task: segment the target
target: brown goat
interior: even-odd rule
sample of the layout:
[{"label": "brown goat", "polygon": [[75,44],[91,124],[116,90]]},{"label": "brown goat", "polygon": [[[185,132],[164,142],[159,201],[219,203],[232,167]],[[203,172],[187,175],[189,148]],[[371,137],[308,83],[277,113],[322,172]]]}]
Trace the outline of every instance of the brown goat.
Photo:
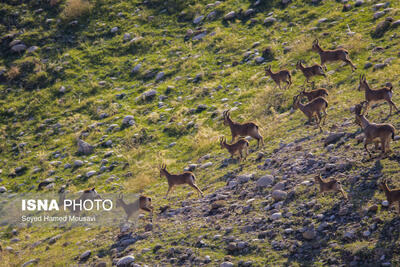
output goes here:
[{"label": "brown goat", "polygon": [[166,169],[167,166],[164,164],[159,167],[160,173],[160,177],[165,176],[167,179],[169,187],[165,197],[163,198],[167,198],[169,193],[174,186],[176,185],[180,185],[187,184],[197,190],[198,194],[202,196],[203,196],[203,192],[198,188],[199,187],[195,184],[196,178],[193,172],[186,171],[180,174],[170,174]]},{"label": "brown goat", "polygon": [[325,88],[321,88],[309,91],[308,93],[304,87],[303,91],[300,92],[300,97],[304,97],[303,96],[307,97],[308,100],[311,101],[316,98],[318,97],[322,97],[325,98],[329,96],[328,92]]},{"label": "brown goat", "polygon": [[296,95],[294,101],[293,108],[296,109],[300,109],[308,118],[308,123],[311,123],[312,118],[315,118],[318,126],[321,132],[322,132],[321,123],[322,118],[321,113],[322,111],[324,113],[324,117],[323,124],[324,126],[327,115],[327,114],[326,110],[328,106],[328,102],[325,98],[321,97],[318,97],[314,99],[308,103],[304,105],[300,101],[299,95]]},{"label": "brown goat", "polygon": [[366,107],[363,114],[368,113],[368,109],[371,104],[385,101],[389,104],[390,108],[390,112],[389,115],[393,114],[392,113],[392,107],[394,107],[398,112],[398,109],[394,102],[390,99],[392,99],[393,91],[393,87],[389,82],[388,84],[389,86],[374,90],[370,88],[366,79],[365,75],[361,75],[360,78],[358,90],[361,91],[361,90],[365,90]]},{"label": "brown goat", "polygon": [[302,63],[301,61],[298,61],[296,65],[296,68],[301,70],[304,75],[306,78],[305,82],[309,83],[309,79],[314,76],[320,75],[326,77],[326,76],[321,65],[317,64],[313,65],[309,67],[305,67]]},{"label": "brown goat", "polygon": [[378,149],[379,142],[381,143],[382,153],[384,154],[390,151],[390,139],[394,139],[395,133],[395,129],[392,125],[387,123],[381,124],[373,123],[369,122],[366,118],[362,113],[362,104],[355,105],[355,113],[356,117],[355,122],[361,127],[363,131],[365,136],[364,143],[364,148],[368,153],[371,158],[371,154],[367,147],[368,144],[373,143],[375,144],[375,148]]},{"label": "brown goat", "polygon": [[291,79],[291,75],[289,71],[287,70],[281,70],[275,73],[271,71],[271,67],[270,65],[265,68],[266,74],[267,75],[269,75],[276,84],[276,85],[274,88],[275,90],[276,86],[279,86],[280,89],[282,89],[280,84],[281,82],[285,82],[288,84],[286,88],[284,89],[289,89],[289,88],[292,83]]},{"label": "brown goat", "polygon": [[317,52],[320,56],[321,61],[321,65],[326,71],[327,69],[325,63],[330,62],[338,61],[342,61],[351,66],[353,72],[356,68],[357,69],[355,65],[354,65],[349,57],[349,53],[346,49],[340,48],[333,50],[324,50],[320,47],[318,39],[317,39],[313,42],[312,49],[313,51]]},{"label": "brown goat", "polygon": [[346,200],[348,199],[346,192],[343,189],[341,183],[337,180],[333,178],[329,179],[323,180],[321,175],[318,175],[314,177],[316,183],[318,183],[320,187],[320,191],[323,195],[325,191],[326,192],[341,192],[341,193]]},{"label": "brown goat", "polygon": [[124,210],[127,216],[127,220],[135,213],[139,211],[139,210],[143,210],[149,212],[151,217],[149,221],[152,221],[153,215],[153,209],[154,209],[152,205],[151,198],[146,196],[141,195],[137,200],[131,203],[127,204],[123,199],[123,195],[122,193],[117,197],[116,202],[116,207],[122,207]]},{"label": "brown goat", "polygon": [[[233,158],[236,153],[239,154],[239,163],[243,158],[246,159],[248,152],[249,142],[246,140],[242,138],[237,141],[236,143],[232,144],[227,144],[226,141],[225,137],[221,137],[220,140],[221,149],[222,148],[226,148],[231,155],[231,158]],[[244,152],[244,158],[243,155],[243,150]]]},{"label": "brown goat", "polygon": [[391,207],[396,201],[398,204],[398,211],[400,214],[400,189],[389,189],[386,182],[382,181],[379,185],[379,186],[385,193],[387,200],[389,203],[389,207]]},{"label": "brown goat", "polygon": [[230,110],[227,110],[223,112],[224,119],[224,123],[225,125],[229,125],[231,131],[232,139],[230,143],[232,144],[237,136],[241,136],[244,137],[249,136],[257,140],[257,147],[259,147],[261,142],[262,147],[264,144],[263,138],[259,132],[259,128],[255,123],[251,122],[242,123],[234,122],[230,117]]}]

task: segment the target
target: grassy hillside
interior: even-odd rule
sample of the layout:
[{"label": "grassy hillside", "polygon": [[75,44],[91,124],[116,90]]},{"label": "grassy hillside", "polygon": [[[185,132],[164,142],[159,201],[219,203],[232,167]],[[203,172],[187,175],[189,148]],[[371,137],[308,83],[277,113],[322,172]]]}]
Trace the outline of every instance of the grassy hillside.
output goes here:
[{"label": "grassy hillside", "polygon": [[[371,160],[363,148],[361,131],[355,123],[351,108],[364,99],[364,92],[357,91],[359,74],[365,74],[372,88],[382,87],[387,81],[394,85],[393,101],[399,104],[399,35],[400,5],[395,1],[346,1],[350,10],[343,10],[343,3],[331,0],[321,1],[236,1],[230,0],[212,3],[205,1],[113,1],[109,0],[25,1],[10,0],[0,4],[0,130],[0,186],[4,186],[8,194],[36,191],[39,183],[48,180],[46,191],[56,191],[65,184],[73,192],[95,185],[99,192],[142,192],[152,197],[156,209],[169,204],[170,210],[158,216],[153,225],[149,226],[147,216],[140,220],[141,225],[131,236],[132,244],[124,248],[118,241],[119,227],[56,229],[28,227],[15,230],[6,226],[1,226],[2,265],[17,266],[35,258],[38,265],[75,265],[84,251],[91,250],[91,256],[83,261],[87,265],[103,262],[110,265],[125,255],[133,255],[139,265],[200,265],[217,266],[224,261],[243,266],[285,265],[308,265],[395,266],[399,264],[399,215],[381,205],[386,196],[375,184],[385,177],[392,188],[400,186],[397,176],[399,169],[399,141],[391,143],[393,152],[388,157],[380,157],[377,151]],[[298,110],[292,110],[293,98],[301,89],[305,78],[295,67],[297,60],[304,60],[307,65],[320,62],[318,54],[310,50],[315,37],[325,49],[346,48],[358,69],[354,72],[342,63],[328,63],[327,78],[313,78],[315,86],[329,89],[328,119],[322,134],[315,125],[305,125],[306,117]],[[219,136],[230,136],[229,128],[223,124],[222,111],[232,108],[232,118],[237,121],[253,121],[260,125],[266,147],[257,150],[255,140],[250,141],[252,154],[242,163],[230,160],[228,152],[219,148]],[[189,187],[174,188],[168,200],[162,198],[168,187],[165,178],[159,178],[157,167],[163,161],[174,174],[191,165],[206,196],[200,200]],[[349,203],[336,194],[319,195],[312,181],[316,173],[339,179],[350,196]],[[292,72],[293,85],[287,90],[279,90],[263,70],[268,64],[274,71],[285,68]],[[389,122],[400,130],[399,114],[388,117],[389,108],[386,102],[371,109],[368,118],[375,122]],[[77,152],[79,138],[95,147],[88,156]],[[276,204],[271,194],[277,187],[288,193],[286,200]],[[268,174],[275,178],[270,186],[258,188],[255,181]],[[323,146],[327,136],[344,132],[334,145]],[[302,235],[313,225],[316,229],[310,241]],[[59,239],[52,245],[48,241],[59,234]],[[280,213],[283,217],[272,219],[274,213]],[[377,204],[376,213],[367,210]]]}]

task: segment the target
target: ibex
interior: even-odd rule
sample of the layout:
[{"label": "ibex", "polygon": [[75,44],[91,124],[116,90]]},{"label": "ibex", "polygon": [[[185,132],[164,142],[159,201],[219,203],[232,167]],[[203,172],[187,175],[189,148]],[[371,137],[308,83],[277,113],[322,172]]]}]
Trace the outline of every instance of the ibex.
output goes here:
[{"label": "ibex", "polygon": [[316,183],[318,183],[320,187],[320,191],[323,195],[325,191],[326,192],[340,192],[347,201],[348,198],[346,193],[343,189],[341,183],[337,180],[333,178],[329,179],[323,180],[321,174],[318,175],[314,177]]},{"label": "ibex", "polygon": [[390,108],[390,116],[392,113],[392,107],[394,107],[398,112],[398,109],[394,103],[391,99],[393,94],[393,86],[389,83],[386,84],[389,86],[378,89],[374,89],[376,90],[371,89],[367,82],[365,75],[361,75],[360,78],[358,90],[361,91],[361,90],[365,90],[366,107],[363,114],[367,113],[368,109],[371,104],[385,101],[389,104]]},{"label": "ibex", "polygon": [[261,142],[262,147],[264,144],[263,138],[259,132],[259,128],[256,124],[252,122],[240,123],[232,121],[230,117],[230,110],[227,110],[223,112],[224,122],[225,125],[229,125],[231,131],[232,139],[230,143],[232,144],[237,136],[241,136],[244,137],[249,136],[257,140],[257,147],[259,148]]},{"label": "ibex", "polygon": [[243,158],[243,150],[244,152],[244,159],[246,159],[248,152],[249,142],[246,140],[242,138],[237,141],[236,143],[232,144],[227,144],[226,141],[225,137],[221,137],[220,140],[221,149],[222,148],[226,148],[231,155],[231,158],[233,158],[236,153],[239,154],[239,163]]},{"label": "ibex", "polygon": [[321,97],[325,98],[329,95],[327,90],[324,88],[317,89],[307,92],[305,88],[300,92],[300,97],[304,97],[303,96],[307,97],[308,100],[311,101],[316,98]]},{"label": "ibex", "polygon": [[140,210],[143,210],[149,212],[151,217],[150,220],[152,223],[153,214],[153,210],[152,201],[150,197],[145,196],[141,195],[138,199],[131,203],[127,204],[123,199],[123,195],[124,194],[120,193],[117,198],[116,201],[116,207],[122,207],[124,210],[127,216],[126,220],[130,220],[129,219],[132,215]]},{"label": "ibex", "polygon": [[[84,190],[82,194],[79,198],[74,201],[76,202],[80,202],[78,201],[84,202],[85,200],[89,200],[102,199],[102,198],[97,192],[95,189],[95,187],[92,188]],[[64,206],[65,194],[65,187],[61,187],[61,188],[58,193],[59,193],[59,202],[58,202],[60,206]],[[76,209],[75,210],[75,206],[67,206],[68,209],[72,212],[78,213],[82,210]]]},{"label": "ibex", "polygon": [[299,95],[297,95],[296,97],[295,95],[293,107],[295,109],[300,109],[308,118],[308,123],[311,123],[313,117],[314,118],[315,118],[318,126],[321,132],[322,132],[321,122],[322,118],[321,113],[322,111],[324,113],[324,117],[323,124],[324,126],[327,115],[327,114],[326,110],[328,106],[328,102],[325,98],[321,97],[318,97],[314,99],[308,103],[304,105],[300,101]]},{"label": "ibex", "polygon": [[322,65],[326,71],[327,69],[325,63],[330,62],[338,61],[342,61],[351,66],[353,72],[356,68],[357,69],[355,65],[354,65],[349,57],[349,53],[346,49],[340,48],[333,50],[324,50],[320,47],[318,39],[317,39],[313,41],[312,50],[316,52],[320,55],[321,63],[321,67]]},{"label": "ibex", "polygon": [[296,68],[301,70],[304,75],[306,78],[305,82],[309,83],[309,79],[314,76],[320,75],[326,77],[326,76],[321,65],[317,64],[313,65],[309,67],[305,67],[302,63],[301,61],[298,61],[296,65]]},{"label": "ibex", "polygon": [[394,139],[395,133],[395,129],[392,125],[387,123],[381,124],[373,123],[369,122],[367,118],[362,114],[362,107],[363,103],[355,105],[355,116],[356,114],[355,122],[361,127],[363,131],[365,136],[364,143],[364,147],[370,157],[371,157],[371,154],[367,147],[368,144],[373,143],[375,144],[375,148],[378,149],[379,141],[381,144],[382,153],[386,153],[390,151],[390,139]]},{"label": "ibex", "polygon": [[279,86],[280,89],[282,89],[280,84],[281,82],[285,82],[288,84],[286,88],[284,89],[288,89],[292,83],[291,79],[291,75],[289,71],[287,70],[281,70],[275,73],[274,74],[271,70],[271,66],[270,65],[265,68],[266,74],[267,75],[269,75],[276,84],[274,88],[275,90],[276,86]]},{"label": "ibex", "polygon": [[167,166],[164,164],[159,167],[160,173],[160,179],[163,175],[167,178],[169,187],[165,197],[163,198],[167,198],[169,193],[174,186],[176,185],[180,185],[187,184],[197,190],[198,194],[202,196],[203,196],[203,193],[198,187],[195,183],[196,178],[193,172],[186,171],[181,174],[170,174],[166,169]]},{"label": "ibex", "polygon": [[379,186],[385,193],[387,200],[389,203],[389,207],[393,205],[396,202],[398,202],[398,211],[400,214],[400,189],[389,189],[386,182],[384,181],[382,181],[379,185]]}]

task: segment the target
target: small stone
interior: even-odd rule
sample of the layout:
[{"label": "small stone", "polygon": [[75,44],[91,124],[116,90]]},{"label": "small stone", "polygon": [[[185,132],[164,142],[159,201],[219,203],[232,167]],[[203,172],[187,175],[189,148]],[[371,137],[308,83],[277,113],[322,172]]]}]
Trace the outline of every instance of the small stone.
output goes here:
[{"label": "small stone", "polygon": [[19,44],[12,46],[11,49],[13,52],[18,52],[18,53],[26,50],[27,48],[27,46],[23,44]]},{"label": "small stone", "polygon": [[382,201],[382,206],[387,207],[389,206],[389,202],[386,200],[384,201]]},{"label": "small stone", "polygon": [[134,117],[132,115],[128,115],[126,116],[125,116],[122,122],[122,126],[125,127],[133,126],[135,124]]},{"label": "small stone", "polygon": [[282,213],[278,212],[279,213],[274,213],[269,217],[273,220],[278,220],[282,218]]},{"label": "small stone", "polygon": [[271,185],[274,181],[274,177],[271,175],[267,175],[263,176],[257,180],[256,185],[258,187],[266,187]]},{"label": "small stone", "polygon": [[86,155],[93,153],[94,147],[88,143],[80,139],[79,139],[77,144],[78,146],[78,153]]},{"label": "small stone", "polygon": [[235,11],[231,11],[229,12],[225,15],[224,16],[224,20],[230,20],[234,18],[235,18],[236,14],[236,13]]},{"label": "small stone", "polygon": [[110,31],[111,33],[115,33],[118,32],[119,28],[117,27],[113,27]]},{"label": "small stone", "polygon": [[193,21],[194,24],[198,24],[203,20],[204,16],[198,16],[200,17],[196,17]]},{"label": "small stone", "polygon": [[95,172],[97,171],[91,170],[93,171],[89,171],[86,173],[86,177],[89,178],[97,173]]},{"label": "small stone", "polygon": [[263,23],[266,25],[270,25],[276,22],[277,21],[276,18],[270,17],[266,17],[268,18],[265,18]]},{"label": "small stone", "polygon": [[363,236],[365,237],[369,237],[371,234],[372,233],[368,230],[367,230],[363,232]]},{"label": "small stone", "polygon": [[80,255],[79,260],[82,262],[86,261],[91,255],[91,251],[89,250],[87,251],[86,251]]},{"label": "small stone", "polygon": [[0,193],[3,193],[7,191],[6,187],[5,186],[1,186],[0,189]]},{"label": "small stone", "polygon": [[220,267],[232,267],[235,265],[232,263],[227,261],[222,263],[221,262]]},{"label": "small stone", "polygon": [[314,228],[310,228],[312,229],[307,229],[307,230],[303,232],[303,237],[308,240],[310,240],[314,239],[316,234]]},{"label": "small stone", "polygon": [[287,192],[280,190],[274,190],[272,194],[272,198],[277,201],[285,200],[287,196]]},{"label": "small stone", "polygon": [[117,267],[128,267],[135,261],[135,257],[130,255],[119,259],[116,264]]}]

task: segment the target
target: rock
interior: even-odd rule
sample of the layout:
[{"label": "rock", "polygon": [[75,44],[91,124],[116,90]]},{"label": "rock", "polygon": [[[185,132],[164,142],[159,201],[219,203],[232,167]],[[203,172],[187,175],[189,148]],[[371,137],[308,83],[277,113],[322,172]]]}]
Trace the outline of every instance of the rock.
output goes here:
[{"label": "rock", "polygon": [[350,231],[345,232],[344,237],[348,239],[353,239],[355,236],[354,230],[350,230]]},{"label": "rock", "polygon": [[27,46],[23,44],[19,44],[12,46],[11,49],[13,52],[17,52],[17,53],[25,51],[27,48]]},{"label": "rock", "polygon": [[165,76],[165,73],[164,72],[161,72],[157,73],[157,74],[155,78],[156,83],[157,82],[162,80]]},{"label": "rock", "polygon": [[132,69],[132,73],[135,73],[133,74],[139,73],[140,70],[142,66],[142,64],[138,63],[140,64],[138,64]]},{"label": "rock", "polygon": [[387,207],[389,206],[389,202],[386,200],[382,202],[382,206]]},{"label": "rock", "polygon": [[378,209],[378,205],[374,204],[375,205],[370,206],[368,209],[369,212],[376,212]]},{"label": "rock", "polygon": [[234,265],[234,264],[228,261],[222,263],[221,262],[220,267],[233,267]]},{"label": "rock", "polygon": [[236,17],[236,13],[235,11],[232,11],[228,12],[228,13],[224,15],[224,20],[230,20]]},{"label": "rock", "polygon": [[131,40],[131,34],[129,33],[125,33],[123,37],[123,41],[126,42],[130,40]]},{"label": "rock", "polygon": [[367,230],[363,232],[363,236],[365,237],[369,237],[371,234],[372,233],[368,230]]},{"label": "rock", "polygon": [[338,142],[345,134],[344,132],[341,132],[337,133],[333,133],[329,135],[329,136],[325,138],[324,145],[326,146],[330,144],[334,144]]},{"label": "rock", "polygon": [[278,220],[282,218],[282,213],[278,212],[276,213],[274,213],[269,217],[273,220]]},{"label": "rock", "polygon": [[387,65],[386,63],[377,63],[379,64],[375,64],[373,67],[374,72],[376,70],[385,68]]},{"label": "rock", "polygon": [[266,61],[270,61],[274,60],[274,53],[271,47],[267,47],[263,50],[262,55],[262,56]]},{"label": "rock", "polygon": [[115,33],[118,32],[119,28],[117,27],[113,27],[110,31],[111,33]]},{"label": "rock", "polygon": [[255,60],[256,63],[261,64],[265,59],[262,57],[256,57]]},{"label": "rock", "polygon": [[80,262],[84,262],[91,256],[91,252],[92,251],[89,250],[85,251],[85,252],[81,254],[79,258]]},{"label": "rock", "polygon": [[143,93],[142,95],[142,99],[148,101],[146,100],[150,100],[152,99],[156,96],[157,92],[156,90],[152,89],[150,90],[149,90]]},{"label": "rock", "polygon": [[291,2],[291,0],[283,0],[281,1],[283,5],[285,5]]},{"label": "rock", "polygon": [[393,20],[391,17],[387,17],[385,20],[379,23],[378,24],[375,29],[373,33],[372,32],[372,37],[377,38],[383,37],[385,32],[389,29]]},{"label": "rock", "polygon": [[28,53],[32,53],[40,48],[37,46],[32,46],[28,48],[27,51]]},{"label": "rock", "polygon": [[134,117],[132,115],[128,115],[126,116],[125,116],[122,122],[122,127],[127,127],[132,126],[135,124]]},{"label": "rock", "polygon": [[364,0],[357,0],[355,3],[355,7],[359,7],[364,4]]},{"label": "rock", "polygon": [[97,173],[95,172],[97,171],[91,170],[93,171],[89,171],[86,173],[86,177],[89,178]]},{"label": "rock", "polygon": [[83,166],[84,162],[81,160],[75,160],[73,164],[75,166],[73,167],[78,167]]},{"label": "rock", "polygon": [[194,24],[198,24],[203,20],[204,16],[198,16],[200,17],[196,17],[193,21]]},{"label": "rock", "polygon": [[271,185],[274,181],[274,177],[271,175],[267,175],[263,176],[257,180],[256,185],[258,187],[266,187]]},{"label": "rock", "polygon": [[255,13],[255,10],[251,8],[247,10],[243,13],[243,15],[246,19],[247,18],[251,16]]},{"label": "rock", "polygon": [[374,65],[370,62],[366,62],[364,66],[364,69],[367,69],[373,66]]},{"label": "rock", "polygon": [[315,238],[316,234],[315,230],[312,226],[312,228],[310,228],[303,232],[303,238],[308,239],[306,240],[311,240]]},{"label": "rock", "polygon": [[277,201],[285,200],[287,196],[287,192],[279,190],[276,190],[272,192],[272,195],[271,195],[274,200]]},{"label": "rock", "polygon": [[135,261],[135,257],[130,255],[124,257],[119,259],[116,264],[117,267],[128,267]]},{"label": "rock", "polygon": [[93,154],[94,147],[88,143],[80,139],[79,139],[77,143],[78,147],[78,152],[79,154],[90,155],[92,152]]},{"label": "rock", "polygon": [[57,235],[55,236],[50,238],[48,242],[48,244],[52,245],[52,244],[56,243],[57,240],[61,238],[61,235]]},{"label": "rock", "polygon": [[5,186],[1,186],[0,189],[0,193],[5,193],[7,190]]},{"label": "rock", "polygon": [[202,169],[207,168],[212,166],[214,164],[212,162],[208,162],[203,164],[198,168]]},{"label": "rock", "polygon": [[375,13],[374,12],[373,18],[376,19],[377,19],[385,15],[385,12],[383,11],[379,11]]},{"label": "rock", "polygon": [[265,18],[263,23],[265,24],[263,25],[271,25],[275,23],[277,21],[276,18],[271,17],[266,17],[268,18]]},{"label": "rock", "polygon": [[241,183],[246,183],[251,180],[254,176],[254,174],[246,174],[244,175],[239,175],[237,178],[238,182]]},{"label": "rock", "polygon": [[31,260],[30,260],[21,265],[21,267],[27,267],[31,265],[37,265],[39,261],[39,259],[33,259]]},{"label": "rock", "polygon": [[217,14],[217,12],[215,11],[213,11],[209,13],[206,18],[208,19],[206,20],[214,20],[216,18]]},{"label": "rock", "polygon": [[400,26],[400,20],[397,20],[393,22],[391,26],[393,28],[398,28],[396,27]]}]

